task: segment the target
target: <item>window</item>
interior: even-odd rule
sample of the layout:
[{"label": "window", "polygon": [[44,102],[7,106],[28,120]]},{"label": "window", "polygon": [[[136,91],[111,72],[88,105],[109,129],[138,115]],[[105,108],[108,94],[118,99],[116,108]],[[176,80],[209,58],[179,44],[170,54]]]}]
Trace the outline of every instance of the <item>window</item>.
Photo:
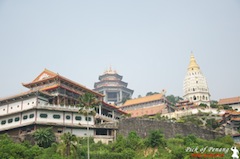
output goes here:
[{"label": "window", "polygon": [[66,118],[68,120],[70,120],[71,116],[70,118],[70,115],[67,115]]},{"label": "window", "polygon": [[25,115],[23,116],[23,120],[25,120],[29,117],[26,115]]},{"label": "window", "polygon": [[82,119],[81,116],[77,116],[76,115],[75,120],[81,120]]},{"label": "window", "polygon": [[49,116],[46,114],[42,114],[44,113],[40,114],[40,118],[47,118]]},{"label": "window", "polygon": [[193,100],[196,100],[196,96],[195,97],[194,95]]},{"label": "window", "polygon": [[8,123],[12,123],[13,121],[12,117],[11,119],[8,119]]},{"label": "window", "polygon": [[1,125],[5,125],[6,124],[6,120],[2,120],[4,121],[1,121]]},{"label": "window", "polygon": [[29,117],[29,118],[33,118],[34,116],[34,114],[30,114]]},{"label": "window", "polygon": [[57,114],[54,114],[53,117],[55,119],[60,119],[61,116]]},{"label": "window", "polygon": [[14,122],[17,122],[21,119],[18,117],[17,116],[14,120],[16,121]]},{"label": "window", "polygon": [[85,117],[86,122],[87,121],[91,121],[93,119],[91,117],[87,117],[89,118]]}]

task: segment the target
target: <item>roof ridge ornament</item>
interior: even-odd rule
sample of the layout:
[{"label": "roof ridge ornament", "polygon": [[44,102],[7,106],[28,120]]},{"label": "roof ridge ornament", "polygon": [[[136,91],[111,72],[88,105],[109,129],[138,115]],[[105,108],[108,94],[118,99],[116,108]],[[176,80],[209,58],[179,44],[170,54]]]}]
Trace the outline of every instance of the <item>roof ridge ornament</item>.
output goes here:
[{"label": "roof ridge ornament", "polygon": [[117,74],[117,71],[112,69],[112,66],[110,65],[109,69],[108,69],[103,73],[106,74]]}]

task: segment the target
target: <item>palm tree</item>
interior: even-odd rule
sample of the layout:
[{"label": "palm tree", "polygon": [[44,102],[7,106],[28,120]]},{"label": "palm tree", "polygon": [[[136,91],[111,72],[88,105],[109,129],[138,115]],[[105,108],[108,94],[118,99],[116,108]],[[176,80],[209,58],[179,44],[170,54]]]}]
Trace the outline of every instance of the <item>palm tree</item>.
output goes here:
[{"label": "palm tree", "polygon": [[90,93],[86,92],[88,93],[86,93],[81,96],[80,95],[79,102],[79,113],[84,115],[86,116],[87,124],[87,139],[88,155],[88,159],[90,159],[90,155],[89,151],[90,153],[89,146],[89,115],[95,116],[96,113],[95,108],[97,108],[99,105],[101,101],[94,95]]},{"label": "palm tree", "polygon": [[71,155],[71,151],[73,153],[75,152],[76,154],[77,144],[77,139],[76,135],[72,134],[69,131],[68,133],[64,133],[61,137],[62,143],[59,144],[59,147],[57,151],[61,153],[61,155],[66,156],[67,156],[67,158]]},{"label": "palm tree", "polygon": [[33,134],[34,139],[40,147],[46,148],[51,146],[52,143],[55,142],[56,138],[54,133],[51,127],[47,128],[41,128],[36,130]]}]

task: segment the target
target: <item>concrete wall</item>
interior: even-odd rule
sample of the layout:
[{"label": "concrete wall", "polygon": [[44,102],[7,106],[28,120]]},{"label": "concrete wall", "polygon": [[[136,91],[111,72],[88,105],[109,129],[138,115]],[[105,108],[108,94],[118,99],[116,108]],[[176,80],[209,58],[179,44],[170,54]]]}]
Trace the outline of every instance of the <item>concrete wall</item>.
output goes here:
[{"label": "concrete wall", "polygon": [[205,139],[213,139],[219,136],[223,136],[223,134],[218,133],[210,131],[210,130],[203,129],[195,125],[188,125],[180,123],[175,123],[163,121],[158,121],[147,119],[130,118],[128,119],[122,119],[119,123],[119,127],[118,134],[123,134],[121,135],[127,136],[129,132],[134,131],[140,136],[143,137],[149,136],[148,135],[151,130],[156,130],[161,129],[167,139],[168,138],[174,137],[178,134],[180,134],[184,136],[191,134],[193,134],[197,136],[198,137]]}]

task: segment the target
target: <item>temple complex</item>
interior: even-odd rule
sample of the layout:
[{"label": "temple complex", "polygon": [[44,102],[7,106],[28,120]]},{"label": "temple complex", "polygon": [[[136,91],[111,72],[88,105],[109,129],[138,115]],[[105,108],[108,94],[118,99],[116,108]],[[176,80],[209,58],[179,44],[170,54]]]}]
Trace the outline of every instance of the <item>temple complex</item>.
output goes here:
[{"label": "temple complex", "polygon": [[[27,92],[0,99],[0,127],[1,125],[0,133],[7,133],[13,136],[19,136],[34,132],[36,129],[49,126],[53,127],[54,132],[60,135],[63,133],[70,132],[80,137],[86,136],[87,130],[87,123],[90,128],[89,135],[93,137],[95,141],[101,141],[107,143],[113,141],[116,136],[116,123],[120,117],[126,113],[118,109],[118,108],[103,101],[103,95],[87,88],[84,86],[46,69],[30,83],[23,84],[23,86],[29,89]],[[96,116],[89,116],[87,117],[78,113],[79,110],[78,105],[80,96],[87,92],[93,94],[101,103],[98,108],[95,108],[96,112]]]},{"label": "temple complex", "polygon": [[211,105],[210,104],[210,95],[206,79],[202,73],[198,64],[197,63],[193,54],[191,54],[190,61],[184,81],[183,87],[184,93],[184,99],[197,104],[198,105],[202,103],[203,104]]},{"label": "temple complex", "polygon": [[99,82],[96,82],[94,85],[94,91],[98,92],[104,95],[104,102],[105,102],[117,105],[121,105],[122,102],[126,100],[130,98],[131,98],[132,94],[133,94],[133,90],[127,88],[128,83],[122,81],[122,79],[123,77],[110,67],[109,69],[104,72],[104,74],[99,76]]}]

